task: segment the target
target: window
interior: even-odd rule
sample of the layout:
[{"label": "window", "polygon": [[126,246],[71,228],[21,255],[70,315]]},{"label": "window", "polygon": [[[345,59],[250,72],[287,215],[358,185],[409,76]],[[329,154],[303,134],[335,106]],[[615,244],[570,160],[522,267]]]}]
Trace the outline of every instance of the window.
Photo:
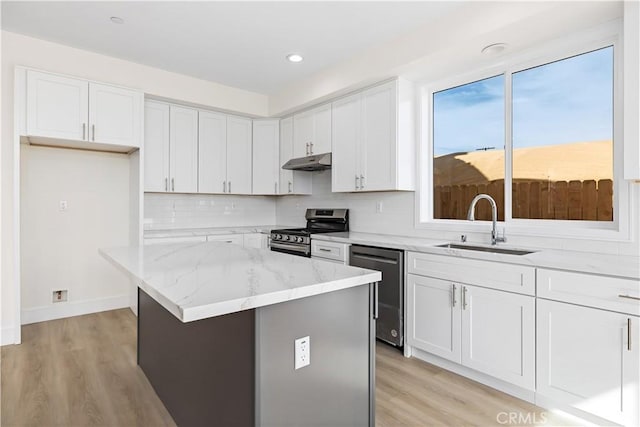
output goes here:
[{"label": "window", "polygon": [[[434,204],[433,217],[439,219],[466,219],[468,207],[475,195],[482,193],[490,194],[497,201],[499,218],[504,220],[504,141],[505,137],[504,100],[504,74],[444,90],[433,94],[433,190]],[[479,204],[476,219],[491,219],[489,204]]]},{"label": "window", "polygon": [[512,74],[512,144],[513,148],[512,175],[512,206],[513,218],[613,221],[613,46],[522,71]]},{"label": "window", "polygon": [[[421,200],[422,216],[429,211],[429,219],[466,219],[468,207],[474,196],[480,193],[489,193],[497,202],[499,220],[565,220],[580,224],[588,221],[605,225],[614,221],[614,49],[613,45],[552,61],[547,61],[496,74],[487,78],[444,87],[440,90],[429,92],[431,145],[431,175],[429,201]],[[476,219],[491,219],[490,205],[482,202],[477,205]]]}]

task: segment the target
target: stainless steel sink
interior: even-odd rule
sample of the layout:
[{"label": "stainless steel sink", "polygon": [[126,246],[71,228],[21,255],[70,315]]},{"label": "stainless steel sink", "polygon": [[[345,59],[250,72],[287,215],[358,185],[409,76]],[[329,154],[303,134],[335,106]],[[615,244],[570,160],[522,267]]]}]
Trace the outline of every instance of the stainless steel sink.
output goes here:
[{"label": "stainless steel sink", "polygon": [[504,254],[515,255],[525,255],[530,254],[536,251],[532,251],[513,249],[504,248],[496,247],[465,245],[467,244],[446,243],[448,244],[436,245],[436,247],[466,250],[483,252]]}]

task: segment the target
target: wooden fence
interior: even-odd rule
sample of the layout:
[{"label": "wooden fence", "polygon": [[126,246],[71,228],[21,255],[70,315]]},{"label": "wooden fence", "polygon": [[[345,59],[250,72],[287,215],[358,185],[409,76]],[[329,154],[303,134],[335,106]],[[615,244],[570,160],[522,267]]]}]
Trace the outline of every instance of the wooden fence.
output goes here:
[{"label": "wooden fence", "polygon": [[[512,214],[514,218],[576,220],[613,221],[613,180],[581,180],[552,182],[532,181],[514,182],[512,186]],[[445,219],[466,219],[469,206],[476,194],[485,193],[491,195],[496,201],[499,207],[504,206],[504,180],[496,180],[487,184],[471,185],[435,186],[434,191],[434,217]],[[490,204],[481,201],[476,207],[476,219],[491,220]],[[499,220],[504,220],[504,210],[499,208]]]}]

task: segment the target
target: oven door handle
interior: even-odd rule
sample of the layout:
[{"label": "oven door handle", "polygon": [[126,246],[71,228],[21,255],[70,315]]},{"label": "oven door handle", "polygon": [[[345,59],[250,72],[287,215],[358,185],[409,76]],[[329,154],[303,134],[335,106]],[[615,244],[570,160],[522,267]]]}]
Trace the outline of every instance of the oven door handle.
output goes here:
[{"label": "oven door handle", "polygon": [[309,248],[307,245],[303,246],[291,244],[286,243],[278,242],[272,240],[271,244],[271,248],[279,249],[278,248],[284,249],[291,250],[303,253],[309,253]]}]

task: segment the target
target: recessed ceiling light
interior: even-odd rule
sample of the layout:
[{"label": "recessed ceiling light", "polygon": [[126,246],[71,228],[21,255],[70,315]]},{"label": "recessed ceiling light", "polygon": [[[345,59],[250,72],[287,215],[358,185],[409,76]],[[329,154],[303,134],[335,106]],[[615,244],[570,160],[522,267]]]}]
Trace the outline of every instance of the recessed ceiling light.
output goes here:
[{"label": "recessed ceiling light", "polygon": [[297,54],[293,53],[295,54],[290,54],[286,56],[286,59],[291,62],[296,63],[300,62],[304,59],[303,58],[300,54]]},{"label": "recessed ceiling light", "polygon": [[486,54],[491,54],[489,55],[497,54],[503,51],[509,46],[505,43],[495,43],[484,47],[481,51],[481,53]]},{"label": "recessed ceiling light", "polygon": [[124,23],[124,19],[120,18],[122,17],[113,16],[111,17],[110,18],[111,22],[115,24],[122,24]]}]

